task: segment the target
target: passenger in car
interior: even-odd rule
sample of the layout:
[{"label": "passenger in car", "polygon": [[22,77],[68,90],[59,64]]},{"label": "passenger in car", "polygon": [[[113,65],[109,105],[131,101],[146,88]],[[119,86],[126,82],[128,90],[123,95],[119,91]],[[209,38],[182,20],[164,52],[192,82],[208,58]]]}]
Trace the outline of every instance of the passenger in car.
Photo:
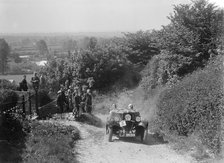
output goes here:
[{"label": "passenger in car", "polygon": [[128,107],[129,110],[134,111],[135,111],[133,105],[134,104],[129,104]]},{"label": "passenger in car", "polygon": [[112,104],[111,108],[110,109],[110,113],[109,111],[110,114],[116,110],[117,110],[117,105],[116,104]]}]

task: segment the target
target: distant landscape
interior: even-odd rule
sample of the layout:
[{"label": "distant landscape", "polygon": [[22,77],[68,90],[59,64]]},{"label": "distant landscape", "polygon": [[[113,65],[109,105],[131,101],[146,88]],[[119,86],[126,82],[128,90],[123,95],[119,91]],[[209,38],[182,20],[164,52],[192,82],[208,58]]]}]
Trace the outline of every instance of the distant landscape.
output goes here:
[{"label": "distant landscape", "polygon": [[[87,44],[86,39],[93,37],[97,37],[99,41],[113,37],[123,36],[122,32],[88,32],[84,33],[44,33],[22,34],[0,34],[0,37],[4,38],[10,47],[10,54],[8,60],[8,67],[5,73],[11,75],[5,76],[0,75],[0,78],[11,79],[18,81],[18,75],[31,74],[36,71],[39,71],[44,64],[42,63],[46,63],[49,57],[57,57],[62,58],[70,53],[72,54],[75,49],[80,48],[85,48],[86,44]],[[14,75],[16,76],[9,76]]]},{"label": "distant landscape", "polygon": [[[0,79],[13,80],[14,80],[16,84],[20,84],[18,83],[21,82],[23,78],[23,74],[21,75],[0,75]],[[26,74],[26,78],[28,82],[30,82],[33,75],[34,74]]]}]

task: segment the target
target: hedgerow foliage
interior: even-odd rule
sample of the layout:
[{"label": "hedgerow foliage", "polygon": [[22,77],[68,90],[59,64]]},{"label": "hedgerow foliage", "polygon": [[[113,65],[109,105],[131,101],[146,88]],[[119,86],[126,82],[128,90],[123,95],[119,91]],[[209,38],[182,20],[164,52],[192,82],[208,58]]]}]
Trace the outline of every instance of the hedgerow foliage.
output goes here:
[{"label": "hedgerow foliage", "polygon": [[16,106],[18,101],[18,97],[17,93],[12,90],[6,90],[2,89],[1,91],[0,89],[0,116],[1,120],[0,129],[0,140],[4,140],[7,142],[3,143],[0,143],[0,162],[17,162],[22,161],[21,158],[21,154],[24,147],[25,137],[30,128],[29,126],[29,122],[25,119],[24,120],[23,114],[21,110],[17,110],[20,109],[14,106]]},{"label": "hedgerow foliage", "polygon": [[2,89],[9,89],[16,90],[17,86],[14,84],[5,79],[0,79],[1,90]]},{"label": "hedgerow foliage", "polygon": [[158,107],[157,118],[159,126],[163,130],[172,134],[176,133],[179,135],[188,136],[194,133],[198,136],[202,144],[205,144],[207,147],[215,152],[220,152],[221,133],[221,116],[223,104],[223,78],[222,61],[219,57],[219,62],[218,59],[203,70],[199,70],[190,75],[186,77],[180,82],[176,85],[172,87],[167,89],[161,93],[157,106]]},{"label": "hedgerow foliage", "polygon": [[63,126],[58,124],[48,123],[46,122],[42,123],[36,122],[32,122],[31,125],[31,129],[32,133],[28,135],[26,143],[26,150],[24,150],[23,157],[23,162],[28,162],[26,163],[35,162],[60,162],[64,163],[73,162],[77,162],[76,157],[74,154],[74,149],[75,141],[79,139],[80,135],[78,129],[72,126]]},{"label": "hedgerow foliage", "polygon": [[171,21],[169,25],[165,26],[161,30],[154,32],[157,47],[160,49],[160,53],[152,58],[149,62],[145,69],[144,79],[142,85],[153,88],[159,85],[174,84],[186,75],[193,72],[199,68],[203,68],[208,62],[211,57],[218,55],[218,50],[222,45],[222,39],[224,31],[223,10],[219,9],[214,5],[205,0],[192,1],[192,4],[182,4],[174,6],[174,12],[168,17]]},{"label": "hedgerow foliage", "polygon": [[12,107],[16,106],[18,100],[18,96],[17,93],[12,90],[2,89],[0,91],[0,101],[1,109],[0,111],[5,111],[12,108]]}]

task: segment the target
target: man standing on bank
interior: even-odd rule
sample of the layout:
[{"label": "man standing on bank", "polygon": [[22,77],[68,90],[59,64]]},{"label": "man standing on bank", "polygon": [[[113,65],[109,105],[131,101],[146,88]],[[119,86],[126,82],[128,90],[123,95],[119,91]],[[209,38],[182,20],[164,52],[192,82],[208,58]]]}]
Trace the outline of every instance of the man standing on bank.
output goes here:
[{"label": "man standing on bank", "polygon": [[57,105],[60,109],[60,113],[62,114],[64,110],[64,105],[67,105],[67,102],[65,94],[63,88],[61,88],[58,92],[57,101],[56,99]]},{"label": "man standing on bank", "polygon": [[87,89],[86,97],[85,102],[85,110],[88,111],[86,112],[91,114],[92,110],[92,96],[90,90],[91,89]]},{"label": "man standing on bank", "polygon": [[28,89],[26,77],[26,75],[22,76],[24,77],[20,84],[20,90],[23,91],[27,91]]},{"label": "man standing on bank", "polygon": [[74,105],[73,114],[75,117],[75,118],[79,117],[80,113],[80,108],[81,100],[81,96],[80,96],[78,91],[76,88],[73,94],[74,101],[73,99]]},{"label": "man standing on bank", "polygon": [[34,77],[31,78],[31,82],[35,88],[36,89],[38,90],[39,89],[40,81],[40,80],[36,72],[34,73]]}]

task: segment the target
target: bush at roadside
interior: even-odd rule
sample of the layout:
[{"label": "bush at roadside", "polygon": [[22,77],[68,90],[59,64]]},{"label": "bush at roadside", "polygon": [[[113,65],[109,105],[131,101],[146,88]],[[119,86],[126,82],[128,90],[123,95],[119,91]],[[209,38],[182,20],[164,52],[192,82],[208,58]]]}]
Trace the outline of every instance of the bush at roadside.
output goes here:
[{"label": "bush at roadside", "polygon": [[174,135],[191,136],[192,134],[197,135],[199,141],[209,149],[216,154],[220,152],[221,148],[221,115],[223,103],[223,85],[222,64],[222,60],[219,58],[202,70],[199,70],[192,74],[184,78],[181,82],[174,86],[165,90],[161,94],[157,104],[158,109],[156,123],[157,121],[157,127],[161,129],[163,132],[168,133]]},{"label": "bush at roadside", "polygon": [[1,110],[0,110],[1,112],[4,111],[8,110],[15,106],[16,106],[18,100],[18,96],[17,93],[12,90],[2,89],[0,91],[0,100]]},{"label": "bush at roadside", "polygon": [[30,128],[29,126],[29,122],[25,119],[23,117],[22,111],[18,110],[17,106],[18,96],[14,91],[10,90],[0,90],[0,97],[1,111],[0,116],[1,120],[0,127],[0,162],[18,162],[22,160],[21,158],[21,154],[24,147],[24,144],[26,135]]},{"label": "bush at roadside", "polygon": [[9,89],[16,90],[18,87],[16,84],[12,83],[9,81],[5,79],[0,79],[0,89]]}]

